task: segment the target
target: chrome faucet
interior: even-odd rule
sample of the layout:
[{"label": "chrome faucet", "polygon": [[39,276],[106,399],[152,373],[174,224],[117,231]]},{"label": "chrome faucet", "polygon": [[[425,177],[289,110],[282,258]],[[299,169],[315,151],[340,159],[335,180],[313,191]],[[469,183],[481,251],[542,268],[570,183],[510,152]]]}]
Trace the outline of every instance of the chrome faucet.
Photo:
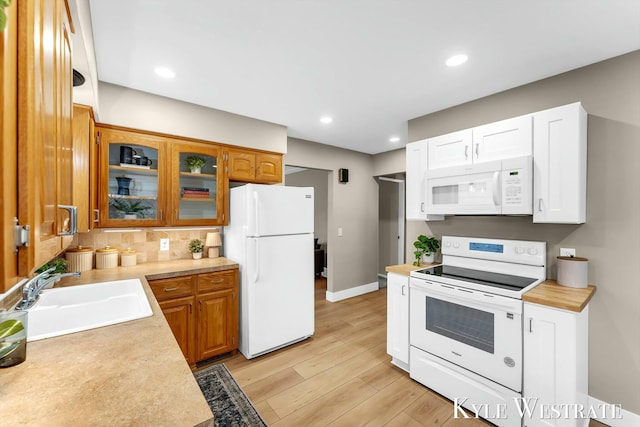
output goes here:
[{"label": "chrome faucet", "polygon": [[24,286],[22,292],[23,296],[22,299],[16,308],[18,310],[26,310],[32,307],[38,299],[41,292],[50,283],[63,277],[70,277],[68,276],[80,277],[81,273],[79,272],[75,272],[51,274],[55,269],[55,266],[39,274],[28,281]]}]

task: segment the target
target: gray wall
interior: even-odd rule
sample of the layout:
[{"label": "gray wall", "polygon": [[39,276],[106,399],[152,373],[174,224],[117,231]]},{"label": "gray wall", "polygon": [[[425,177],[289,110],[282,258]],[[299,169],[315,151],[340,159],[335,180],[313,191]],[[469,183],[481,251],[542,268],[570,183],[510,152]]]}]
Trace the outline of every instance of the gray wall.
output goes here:
[{"label": "gray wall", "polygon": [[255,119],[151,94],[111,84],[99,82],[99,116],[96,120],[101,123],[116,125],[227,144],[282,153],[286,153],[287,143],[287,127]]},{"label": "gray wall", "polygon": [[328,178],[329,172],[325,170],[313,169],[308,169],[285,175],[285,186],[308,187],[314,187],[314,233],[316,238],[318,238],[318,244],[327,244],[327,227],[328,205]]},{"label": "gray wall", "polygon": [[453,217],[441,222],[408,222],[407,245],[421,232],[440,236],[449,234],[534,240],[547,241],[550,262],[548,277],[556,277],[555,259],[560,247],[576,247],[578,255],[589,259],[589,281],[598,287],[590,306],[589,333],[589,395],[609,403],[622,404],[622,408],[640,415],[640,331],[640,261],[640,194],[638,173],[640,169],[640,50],[632,53],[409,121],[409,141],[414,141],[478,125],[577,101],[581,101],[588,114],[587,222],[582,225],[554,225],[532,224],[531,217]]},{"label": "gray wall", "polygon": [[[378,186],[373,177],[372,159],[370,155],[293,138],[288,138],[288,151],[284,158],[284,164],[312,168],[329,170],[327,237],[328,252],[327,257],[328,266],[327,291],[338,292],[346,289],[377,282],[378,238]],[[349,182],[345,184],[338,183],[338,168],[349,168]],[[337,237],[337,230],[340,226],[343,230],[343,236]]]}]

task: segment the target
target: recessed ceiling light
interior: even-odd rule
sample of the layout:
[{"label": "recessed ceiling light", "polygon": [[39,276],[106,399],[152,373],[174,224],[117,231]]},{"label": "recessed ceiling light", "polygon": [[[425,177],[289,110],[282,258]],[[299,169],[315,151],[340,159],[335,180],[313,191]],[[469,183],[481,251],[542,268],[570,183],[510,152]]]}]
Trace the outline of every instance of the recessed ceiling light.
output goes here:
[{"label": "recessed ceiling light", "polygon": [[333,119],[332,118],[328,116],[325,116],[320,118],[320,122],[326,124],[332,123]]},{"label": "recessed ceiling light", "polygon": [[166,78],[174,78],[175,76],[175,72],[165,67],[156,67],[154,71],[155,71],[155,73],[161,77]]},{"label": "recessed ceiling light", "polygon": [[453,67],[458,66],[468,61],[468,56],[463,54],[458,54],[460,55],[455,55],[451,57],[446,61],[446,65],[450,67]]},{"label": "recessed ceiling light", "polygon": [[395,143],[400,141],[400,138],[396,136],[389,138],[389,140],[390,142]]}]

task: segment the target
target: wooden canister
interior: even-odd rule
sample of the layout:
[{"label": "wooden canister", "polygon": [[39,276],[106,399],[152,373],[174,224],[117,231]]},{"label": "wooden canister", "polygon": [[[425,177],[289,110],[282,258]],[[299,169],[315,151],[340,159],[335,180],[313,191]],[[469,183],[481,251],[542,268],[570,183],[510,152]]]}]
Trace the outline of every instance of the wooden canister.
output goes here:
[{"label": "wooden canister", "polygon": [[85,247],[79,246],[75,248],[68,248],[65,253],[65,257],[69,264],[69,271],[74,272],[79,272],[91,270],[93,267],[93,249],[90,247]]},{"label": "wooden canister", "polygon": [[586,288],[588,285],[588,259],[579,257],[573,257],[559,256],[557,259],[557,283],[561,285],[577,288]]},{"label": "wooden canister", "polygon": [[135,250],[130,248],[127,249],[120,252],[120,264],[122,267],[135,266],[137,262],[137,254]]},{"label": "wooden canister", "polygon": [[118,249],[107,246],[103,248],[96,250],[96,269],[108,269],[117,267],[118,263]]}]

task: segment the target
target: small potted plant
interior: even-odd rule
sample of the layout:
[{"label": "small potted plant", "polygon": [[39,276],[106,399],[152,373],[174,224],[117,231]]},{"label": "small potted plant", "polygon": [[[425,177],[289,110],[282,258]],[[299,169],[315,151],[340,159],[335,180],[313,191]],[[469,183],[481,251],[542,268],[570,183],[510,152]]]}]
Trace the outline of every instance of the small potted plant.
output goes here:
[{"label": "small potted plant", "polygon": [[414,243],[415,250],[414,253],[416,260],[412,265],[420,266],[421,262],[428,263],[433,263],[436,251],[440,248],[440,244],[438,240],[434,237],[428,237],[424,235],[419,235],[417,239]]},{"label": "small potted plant", "polygon": [[[68,262],[65,258],[56,257],[44,264],[36,270],[36,273],[42,273],[47,270],[54,268],[54,270],[50,273],[51,275],[64,273],[68,273]],[[53,287],[53,282],[51,282],[45,289]],[[57,279],[56,282],[60,282],[60,279]]]},{"label": "small potted plant", "polygon": [[191,156],[186,157],[185,162],[185,163],[192,173],[201,173],[201,169],[205,164],[205,159],[202,157],[193,155]]},{"label": "small potted plant", "polygon": [[193,259],[201,259],[204,248],[204,244],[202,240],[198,239],[191,239],[188,245],[189,250],[192,254]]},{"label": "small potted plant", "polygon": [[124,216],[124,219],[132,219],[145,218],[145,211],[151,209],[151,207],[145,204],[141,200],[133,199],[121,199],[118,198],[110,200],[110,205],[114,207],[117,210],[122,212]]}]

